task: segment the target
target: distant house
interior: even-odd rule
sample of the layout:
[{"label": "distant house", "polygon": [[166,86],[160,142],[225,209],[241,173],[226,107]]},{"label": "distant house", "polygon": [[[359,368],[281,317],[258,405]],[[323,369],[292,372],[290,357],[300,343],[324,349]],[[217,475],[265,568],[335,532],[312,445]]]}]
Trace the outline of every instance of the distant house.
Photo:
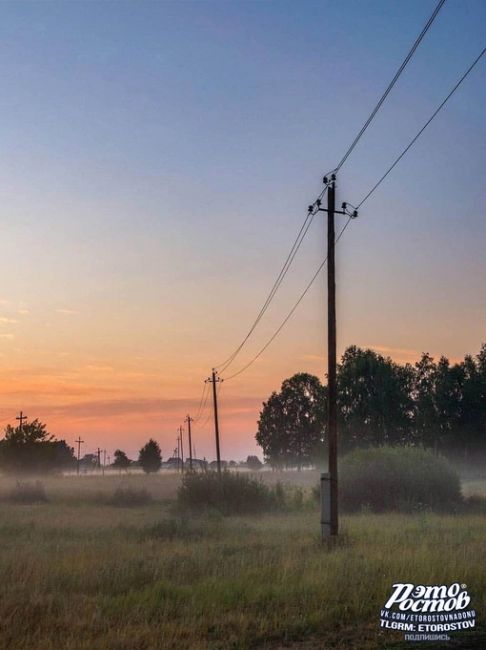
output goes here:
[{"label": "distant house", "polygon": [[[209,463],[209,468],[213,470],[217,470],[218,466],[218,464],[216,460]],[[228,466],[228,462],[223,460],[220,461],[221,467],[222,469],[226,469]]]},{"label": "distant house", "polygon": [[[175,471],[182,470],[182,459],[175,457],[171,457],[166,461],[162,463],[161,469],[177,470]],[[192,465],[193,469],[207,469],[207,461],[195,458],[192,458]],[[190,466],[190,462],[188,458],[184,458],[184,468],[188,470]]]},{"label": "distant house", "polygon": [[180,458],[175,457],[171,457],[161,464],[161,469],[167,469],[176,470],[181,469],[182,465],[182,462]]}]

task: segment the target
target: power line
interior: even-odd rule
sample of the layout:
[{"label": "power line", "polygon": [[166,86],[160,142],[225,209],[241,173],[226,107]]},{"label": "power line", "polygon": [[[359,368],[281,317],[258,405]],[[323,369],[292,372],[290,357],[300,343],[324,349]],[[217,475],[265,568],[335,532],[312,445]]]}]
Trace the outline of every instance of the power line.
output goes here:
[{"label": "power line", "polygon": [[226,360],[214,367],[220,368],[220,372],[224,372],[234,360],[250,337],[268,308],[291,266],[294,259],[311,225],[316,212],[316,203],[321,200],[325,193],[327,188],[323,189],[314,205],[310,207],[305,220],[300,229],[282,268],[273,285],[271,290],[250,329],[240,344]]},{"label": "power line", "polygon": [[[211,409],[209,409],[208,413],[203,423],[199,426],[199,430],[204,430],[204,429],[207,425],[212,415],[212,413]],[[220,389],[221,391],[222,382],[218,382],[220,383],[217,383],[217,395],[219,398]],[[208,392],[208,397],[209,395],[209,390]]]},{"label": "power line", "polygon": [[[357,206],[359,208],[374,192],[393,169],[409,150],[440,111],[456,91],[480,60],[486,52],[485,47],[472,63],[455,85],[447,96],[416,135],[373,187],[365,196]],[[250,361],[237,372],[224,379],[227,381],[237,376],[243,372],[253,364],[269,346],[278,335],[295,311],[300,303],[303,299],[327,261],[327,257],[323,261],[299,298],[285,318],[269,340]],[[348,219],[341,231],[336,239],[336,244],[341,237],[352,219]]]},{"label": "power line", "polygon": [[[279,274],[266,300],[247,334],[231,355],[223,362],[216,366],[222,373],[230,366],[246,343],[262,318],[286,275],[299,248],[309,228],[315,214],[314,210],[310,210],[299,232]],[[399,67],[396,73],[357,135],[334,171],[338,171],[350,155],[376,115],[412,57],[437,16],[446,0],[439,0],[438,4],[409,51],[407,55]],[[319,195],[318,200],[323,198],[325,190]]]},{"label": "power line", "polygon": [[[205,401],[203,407],[203,402],[207,388],[207,387],[206,383],[203,383],[203,389],[196,415],[194,419],[196,422],[200,417],[205,407]],[[207,400],[207,395],[206,397],[206,402]]]},{"label": "power line", "polygon": [[209,389],[208,389],[206,394],[204,400],[201,410],[198,415],[195,419],[195,422],[200,422],[198,421],[202,418],[207,407],[208,402],[210,393]]},{"label": "power line", "polygon": [[[278,328],[267,342],[251,360],[237,372],[223,379],[226,381],[231,380],[249,368],[265,351],[275,339],[292,316],[303,299],[308,292],[317,277],[327,262],[327,255],[321,264],[299,298]],[[336,239],[336,243],[338,242],[349,224],[351,217],[349,217]]]},{"label": "power line", "polygon": [[338,171],[342,166],[352,152],[374,118],[407,65],[411,59],[422,40],[432,24],[446,0],[439,0],[437,6],[414,43],[411,49],[405,58],[385,91],[362,127],[334,171]]},{"label": "power line", "polygon": [[435,111],[415,136],[390,166],[387,170],[360,202],[357,207],[359,208],[375,191],[410,149],[441,110],[459,87],[480,60],[486,52],[486,48],[485,47],[469,67]]}]

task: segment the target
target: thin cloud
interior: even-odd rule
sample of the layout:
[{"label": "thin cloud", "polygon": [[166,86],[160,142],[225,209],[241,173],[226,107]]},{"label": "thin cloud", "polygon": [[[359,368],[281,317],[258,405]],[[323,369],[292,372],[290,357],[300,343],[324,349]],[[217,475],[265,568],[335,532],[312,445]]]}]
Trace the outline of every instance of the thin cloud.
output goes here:
[{"label": "thin cloud", "polygon": [[[52,416],[75,419],[91,419],[134,416],[143,416],[152,415],[169,417],[179,415],[187,410],[196,412],[200,399],[175,398],[171,399],[157,398],[128,398],[126,399],[116,399],[94,400],[61,405],[52,404],[42,406],[42,410]],[[255,404],[261,404],[261,398],[228,398],[225,404],[225,411],[226,417],[250,412],[250,402],[254,411]]]},{"label": "thin cloud", "polygon": [[395,361],[400,362],[409,362],[418,360],[421,357],[422,353],[420,350],[413,349],[399,348],[392,347],[379,345],[365,345],[364,348],[370,348],[378,353],[386,355],[392,357]]},{"label": "thin cloud", "polygon": [[0,317],[0,323],[3,324],[14,324],[18,322],[17,320],[9,317],[1,316]]},{"label": "thin cloud", "polygon": [[10,333],[6,333],[8,334],[0,334],[0,338],[2,339],[11,340],[14,338],[14,335]]},{"label": "thin cloud", "polygon": [[55,310],[56,312],[57,313],[65,315],[78,315],[80,312],[76,310],[65,308],[59,308]]}]

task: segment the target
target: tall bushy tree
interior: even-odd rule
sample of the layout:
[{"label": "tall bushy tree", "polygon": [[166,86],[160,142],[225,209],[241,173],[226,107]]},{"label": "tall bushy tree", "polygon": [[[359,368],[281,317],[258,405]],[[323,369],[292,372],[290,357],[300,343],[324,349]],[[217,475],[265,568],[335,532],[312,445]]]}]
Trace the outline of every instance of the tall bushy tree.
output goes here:
[{"label": "tall bushy tree", "polygon": [[47,431],[46,425],[36,419],[31,422],[15,428],[8,424],[5,430],[5,437],[0,443],[0,467],[3,471],[22,474],[35,474],[57,472],[73,468],[75,464],[74,450],[63,440],[58,440]]},{"label": "tall bushy tree", "polygon": [[409,365],[401,366],[369,349],[365,350],[352,345],[345,352],[338,370],[337,384],[338,388],[338,405],[340,421],[341,438],[345,447],[391,444],[403,444],[412,440],[414,407],[411,395],[413,380],[413,368]]},{"label": "tall bushy tree", "polygon": [[119,449],[114,451],[114,458],[113,467],[122,470],[127,470],[131,463],[131,460],[127,457],[126,453]]},{"label": "tall bushy tree", "polygon": [[160,447],[156,441],[151,439],[140,449],[139,456],[139,463],[145,473],[155,473],[160,469],[162,460]]},{"label": "tall bushy tree", "polygon": [[283,382],[280,393],[273,393],[268,401],[264,403],[258,423],[257,442],[263,449],[265,458],[273,465],[290,465],[299,467],[312,462],[322,449],[324,438],[326,414],[326,390],[315,376],[305,373],[299,373]]},{"label": "tall bushy tree", "polygon": [[[413,444],[471,459],[477,451],[486,452],[486,344],[475,358],[467,354],[462,362],[453,364],[443,356],[437,362],[428,354],[424,354],[414,366],[397,364],[371,350],[352,346],[346,350],[338,367],[338,411],[341,451],[360,446]],[[316,455],[315,450],[322,442],[325,429],[327,390],[316,377],[301,373],[283,382],[280,393],[273,393],[263,405],[258,424],[257,442],[262,446],[266,458],[274,465],[300,465],[310,462]]]}]

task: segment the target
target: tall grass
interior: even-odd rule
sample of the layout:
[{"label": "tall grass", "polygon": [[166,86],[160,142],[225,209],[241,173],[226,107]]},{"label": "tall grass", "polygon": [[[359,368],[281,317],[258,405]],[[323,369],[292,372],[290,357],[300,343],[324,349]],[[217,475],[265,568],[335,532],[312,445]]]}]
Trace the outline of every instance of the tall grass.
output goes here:
[{"label": "tall grass", "polygon": [[[428,584],[466,582],[479,623],[484,623],[486,607],[486,519],[481,515],[406,514],[353,514],[342,517],[343,542],[332,551],[320,544],[318,513],[305,511],[224,517],[212,514],[194,519],[187,513],[174,514],[159,499],[139,508],[118,508],[92,502],[87,496],[93,489],[88,482],[78,482],[78,498],[71,487],[69,502],[61,498],[62,483],[55,494],[42,506],[0,502],[0,647],[18,650],[160,650],[235,650],[291,648],[347,650],[366,650],[395,647],[396,635],[379,633],[378,615],[394,581],[407,581]],[[110,495],[118,478],[105,486]],[[156,477],[146,477],[147,491]]]}]

